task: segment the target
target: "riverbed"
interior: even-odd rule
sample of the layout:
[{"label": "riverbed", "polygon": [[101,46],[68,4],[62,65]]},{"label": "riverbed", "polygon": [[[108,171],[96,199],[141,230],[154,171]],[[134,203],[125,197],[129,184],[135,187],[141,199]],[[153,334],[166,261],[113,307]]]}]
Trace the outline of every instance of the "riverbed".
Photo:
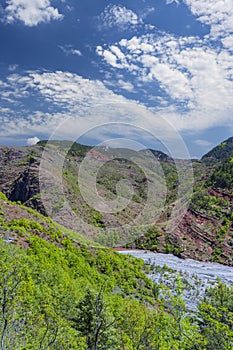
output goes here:
[{"label": "riverbed", "polygon": [[[175,282],[178,274],[180,275],[182,280],[184,283],[184,290],[183,297],[188,308],[192,310],[196,309],[197,303],[203,296],[207,288],[216,284],[219,277],[227,285],[233,284],[233,267],[231,267],[216,263],[196,261],[192,259],[182,259],[170,254],[155,253],[136,250],[127,250],[119,252],[122,254],[129,254],[134,256],[134,257],[143,259],[150,268],[147,274],[155,283],[166,285],[174,294]],[[160,269],[165,266],[167,268]],[[168,270],[172,268],[172,272]]]},{"label": "riverbed", "polygon": [[174,270],[188,273],[197,275],[200,279],[205,280],[216,281],[218,276],[224,282],[228,284],[233,284],[233,267],[231,267],[216,263],[196,261],[192,259],[182,259],[175,256],[171,254],[166,254],[149,252],[134,250],[128,250],[119,252],[122,254],[129,254],[135,257],[143,259],[146,263],[152,265],[152,264],[163,267],[165,265]]}]

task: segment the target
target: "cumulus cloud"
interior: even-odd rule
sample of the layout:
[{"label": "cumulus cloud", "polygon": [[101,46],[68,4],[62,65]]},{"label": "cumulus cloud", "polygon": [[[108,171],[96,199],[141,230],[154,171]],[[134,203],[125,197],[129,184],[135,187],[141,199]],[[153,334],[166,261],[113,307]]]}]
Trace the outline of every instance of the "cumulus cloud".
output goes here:
[{"label": "cumulus cloud", "polygon": [[30,72],[28,77],[27,88],[29,88],[39,92],[47,101],[71,111],[76,112],[83,108],[91,106],[96,103],[104,102],[106,98],[110,101],[115,98],[114,94],[104,86],[104,84],[99,81],[94,81],[82,78],[82,77],[76,74],[62,71],[48,73]]},{"label": "cumulus cloud", "polygon": [[6,0],[7,5],[4,11],[5,15],[5,19],[8,23],[12,23],[19,20],[24,23],[24,25],[31,27],[36,26],[41,23],[47,23],[53,20],[59,20],[63,18],[63,15],[59,13],[58,9],[53,7],[50,0]]},{"label": "cumulus cloud", "polygon": [[35,136],[36,137],[30,138],[28,138],[27,141],[27,145],[32,146],[38,143],[40,140],[39,138]]},{"label": "cumulus cloud", "polygon": [[211,30],[209,35],[215,38],[217,37],[226,36],[233,31],[233,11],[232,0],[183,0],[183,1],[189,8],[194,15],[197,16],[198,20],[203,23],[210,26]]},{"label": "cumulus cloud", "polygon": [[221,39],[222,42],[226,49],[231,50],[229,51],[233,51],[233,34],[229,34],[229,35]]},{"label": "cumulus cloud", "polygon": [[[188,81],[194,79],[193,88],[196,83],[199,90],[202,84],[205,84],[199,95],[189,98],[193,102],[190,107],[181,113],[177,108],[176,104],[165,104],[163,99],[158,97],[155,107],[147,107],[135,100],[130,100],[108,89],[105,84],[97,80],[86,79],[74,73],[58,71],[52,72],[31,71],[24,75],[12,74],[0,84],[1,97],[5,104],[5,108],[1,112],[1,125],[0,136],[5,137],[11,137],[18,134],[28,136],[38,134],[48,139],[55,130],[59,130],[59,138],[68,139],[77,137],[88,130],[100,124],[117,122],[130,123],[156,134],[159,140],[164,139],[165,143],[174,136],[174,130],[181,131],[185,129],[193,132],[214,126],[232,123],[232,113],[233,105],[232,98],[233,90],[232,86],[228,86],[215,66],[215,58],[210,64],[211,70],[206,72],[205,56],[201,57],[201,52],[195,52],[195,58],[200,56],[201,64],[190,56],[180,55],[185,62],[193,61],[192,70],[193,74],[201,68],[201,75],[189,76]],[[135,92],[134,86],[126,80],[124,74],[118,74],[117,82],[115,87]],[[216,92],[212,92],[211,87],[215,78],[222,79]],[[173,83],[179,97],[180,89],[175,75]],[[149,71],[153,66],[154,62],[147,63]],[[229,57],[222,57],[221,61],[228,62]],[[171,77],[170,71],[163,73]],[[208,82],[208,74],[213,81]],[[209,96],[205,88],[210,89]],[[32,101],[36,101],[36,107]],[[165,82],[169,80],[167,76]],[[166,126],[170,125],[170,129]]]},{"label": "cumulus cloud", "polygon": [[122,69],[124,68],[128,70],[136,70],[137,66],[132,64],[128,61],[126,56],[119,47],[115,45],[111,45],[110,47],[105,49],[101,46],[97,46],[96,51],[98,55],[103,57],[106,62],[113,67]]},{"label": "cumulus cloud", "polygon": [[[180,130],[201,130],[218,125],[225,125],[232,126],[233,94],[233,10],[232,0],[183,0],[183,2],[198,20],[209,29],[209,33],[202,37],[194,36],[179,36],[158,31],[154,34],[146,34],[129,38],[122,38],[119,42],[109,45],[103,45],[97,48],[96,52],[103,60],[103,64],[110,66],[116,75],[115,81],[118,85],[118,74],[124,74],[141,95],[149,99],[151,108],[155,113],[159,112],[162,115]],[[178,6],[182,1],[166,0],[167,5],[175,2]]]},{"label": "cumulus cloud", "polygon": [[98,18],[99,28],[102,29],[106,28],[117,27],[120,29],[125,29],[129,27],[134,27],[139,25],[143,23],[142,19],[134,12],[130,9],[128,9],[124,6],[115,5],[109,4],[105,9],[100,15]]}]

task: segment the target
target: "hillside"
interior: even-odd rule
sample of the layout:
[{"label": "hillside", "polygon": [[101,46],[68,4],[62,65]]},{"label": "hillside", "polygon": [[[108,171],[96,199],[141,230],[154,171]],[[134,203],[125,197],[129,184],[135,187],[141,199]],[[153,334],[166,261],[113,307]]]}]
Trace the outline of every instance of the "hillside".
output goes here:
[{"label": "hillside", "polygon": [[[88,241],[78,234],[59,225],[48,218],[31,209],[7,200],[6,196],[0,193],[0,249],[1,253],[0,266],[0,299],[3,307],[0,313],[0,327],[4,349],[21,349],[26,342],[26,349],[85,349],[85,335],[77,336],[77,331],[71,319],[76,317],[76,308],[79,300],[89,293],[94,297],[98,295],[98,291],[104,286],[104,294],[106,299],[111,301],[111,308],[115,309],[117,304],[120,312],[125,297],[127,296],[129,307],[137,304],[136,298],[153,303],[152,283],[142,272],[143,262],[132,257],[124,257],[115,252]],[[109,312],[108,319],[115,317]],[[111,341],[107,341],[106,346],[111,346]],[[1,330],[5,323],[4,331]],[[3,299],[1,293],[5,293]]]},{"label": "hillside", "polygon": [[[149,271],[140,259],[136,259],[131,256],[123,255],[88,241],[76,233],[61,226],[31,209],[7,200],[4,194],[0,193],[0,326],[2,349],[11,349],[88,350],[129,350],[155,348],[165,349],[172,348],[182,350],[213,348],[221,341],[221,349],[231,349],[233,334],[229,321],[231,316],[233,289],[221,283],[207,291],[198,306],[198,318],[192,316],[183,299],[183,289],[187,284],[186,278],[171,275],[173,290],[160,283],[153,283],[144,273]],[[170,270],[166,266],[157,273],[168,282]]]},{"label": "hillside", "polygon": [[[159,165],[156,169],[157,173],[155,178],[152,168],[148,170],[148,175],[141,171],[140,166],[131,161],[137,152],[142,157],[148,157],[146,151],[135,152],[116,149],[111,151],[114,155],[113,159],[108,157],[108,152],[103,148],[94,148],[93,160],[103,161],[104,165],[100,168],[96,178],[96,187],[101,196],[109,200],[115,200],[118,181],[129,178],[134,192],[131,202],[125,209],[113,214],[96,210],[84,199],[80,191],[78,180],[79,168],[85,156],[91,147],[74,143],[70,148],[70,141],[53,141],[50,146],[52,152],[47,164],[54,162],[57,164],[50,173],[49,181],[43,198],[41,198],[39,173],[41,157],[45,148],[46,140],[32,147],[8,147],[0,146],[0,189],[11,201],[19,201],[29,207],[36,209],[42,214],[52,216],[55,221],[82,234],[92,240],[111,247],[122,246],[133,247],[171,253],[179,256],[208,261],[217,261],[225,264],[232,265],[233,230],[232,223],[232,204],[233,200],[232,191],[232,137],[222,143],[204,156],[201,161],[193,161],[193,166],[195,179],[194,190],[189,209],[174,232],[164,233],[164,223],[168,219],[177,197],[177,185],[178,177],[174,161],[162,152],[152,151],[156,158]],[[145,223],[132,229],[129,224],[139,215],[147,203],[148,180],[156,182],[158,201],[164,199],[164,185],[167,190],[166,201],[159,218],[154,223],[152,219],[149,224]],[[63,196],[59,187],[55,185],[59,176],[59,171],[62,171],[62,178]],[[59,170],[58,164],[63,160],[63,168]],[[122,158],[122,153],[128,155],[126,160]],[[43,207],[46,198],[47,208]],[[165,184],[162,177],[163,173],[165,177]],[[64,158],[64,152],[69,150]],[[129,225],[129,230],[124,229]]]},{"label": "hillside", "polygon": [[221,143],[215,147],[202,157],[202,160],[205,162],[214,162],[223,161],[232,156],[233,154],[233,137],[231,137]]}]

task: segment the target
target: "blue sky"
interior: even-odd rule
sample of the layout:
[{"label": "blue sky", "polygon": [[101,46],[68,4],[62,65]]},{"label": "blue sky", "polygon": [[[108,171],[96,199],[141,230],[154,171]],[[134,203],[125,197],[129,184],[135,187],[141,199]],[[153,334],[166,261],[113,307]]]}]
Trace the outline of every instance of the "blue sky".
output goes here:
[{"label": "blue sky", "polygon": [[32,144],[39,139],[58,138],[75,140],[95,144],[120,137],[136,140],[144,147],[160,148],[168,152],[176,147],[178,139],[186,145],[192,157],[199,157],[221,141],[233,135],[233,0],[128,0],[124,1],[62,0],[0,0],[0,40],[1,44],[0,59],[0,116],[1,120],[0,143],[8,145],[21,145]]}]

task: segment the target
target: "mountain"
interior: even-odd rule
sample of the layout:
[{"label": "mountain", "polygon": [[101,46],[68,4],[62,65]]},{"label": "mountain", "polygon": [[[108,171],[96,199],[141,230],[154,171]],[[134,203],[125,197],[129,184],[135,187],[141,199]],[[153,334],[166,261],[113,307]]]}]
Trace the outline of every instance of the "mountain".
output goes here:
[{"label": "mountain", "polygon": [[205,155],[204,155],[202,159],[205,163],[209,163],[214,162],[216,165],[212,174],[208,181],[208,185],[228,190],[230,191],[233,187],[233,136],[217,146],[212,150]]},{"label": "mountain", "polygon": [[206,162],[212,162],[223,161],[228,158],[232,156],[233,156],[233,137],[231,137],[221,143],[215,147],[202,157],[202,160]]},{"label": "mountain", "polygon": [[[232,224],[232,181],[233,177],[231,155],[233,144],[233,138],[229,138],[209,152],[199,161],[193,159],[192,163],[195,179],[194,190],[188,210],[174,231],[167,233],[164,226],[178,200],[178,174],[175,166],[179,161],[184,170],[186,166],[186,160],[174,160],[162,152],[151,150],[135,151],[123,149],[108,149],[104,147],[91,147],[65,141],[53,141],[48,144],[44,141],[40,141],[37,145],[30,147],[8,147],[0,146],[0,190],[12,201],[19,201],[26,206],[35,209],[44,215],[49,215],[58,223],[81,234],[85,237],[98,243],[112,247],[122,246],[171,253],[184,258],[188,257],[200,260],[221,262],[232,266],[233,229]],[[88,167],[98,163],[99,169],[95,176],[96,187],[102,198],[114,201],[117,197],[117,184],[124,179],[130,179],[133,195],[127,207],[114,213],[98,210],[84,198],[79,185],[79,171],[87,154],[89,158]],[[150,220],[132,228],[131,224],[145,208],[148,198],[148,189],[151,183],[156,184],[156,205],[161,202],[163,206],[159,218]],[[42,156],[46,157],[43,176],[40,178]],[[84,171],[84,180],[87,196],[91,194],[90,187],[86,182]],[[122,195],[124,199],[130,189],[121,182],[124,190]],[[151,152],[156,158],[155,169],[151,166]],[[140,169],[146,169],[146,173]]]}]

